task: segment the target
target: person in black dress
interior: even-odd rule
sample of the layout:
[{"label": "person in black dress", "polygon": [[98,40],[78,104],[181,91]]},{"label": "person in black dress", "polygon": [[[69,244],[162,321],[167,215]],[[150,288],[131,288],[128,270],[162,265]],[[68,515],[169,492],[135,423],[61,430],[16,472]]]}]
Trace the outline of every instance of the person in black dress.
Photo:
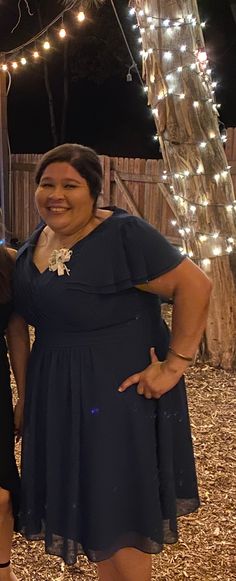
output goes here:
[{"label": "person in black dress", "polygon": [[24,401],[25,375],[29,348],[28,331],[24,320],[13,312],[13,306],[11,284],[16,252],[1,245],[0,250],[0,581],[16,581],[16,577],[10,567],[10,557],[14,520],[17,516],[19,489],[19,478],[14,455],[14,423],[10,382],[10,374],[5,337],[6,334],[10,358],[16,381],[19,396],[15,409],[15,434],[19,439],[21,432]]},{"label": "person in black dress", "polygon": [[[102,170],[98,156],[93,150],[77,144],[64,144],[44,154],[36,173],[36,204],[42,221],[31,237],[20,249],[16,263],[15,277],[17,310],[35,329],[35,341],[31,352],[27,377],[22,465],[22,500],[19,520],[22,533],[29,539],[45,539],[46,552],[60,556],[69,564],[73,564],[79,554],[86,554],[90,560],[97,563],[100,581],[151,581],[151,553],[158,553],[165,542],[172,543],[177,540],[177,517],[197,509],[199,501],[184,382],[182,375],[194,356],[205,325],[211,284],[203,272],[174,248],[148,223],[118,208],[98,208],[96,202],[102,186]],[[172,337],[161,316],[159,295],[174,298]]]}]

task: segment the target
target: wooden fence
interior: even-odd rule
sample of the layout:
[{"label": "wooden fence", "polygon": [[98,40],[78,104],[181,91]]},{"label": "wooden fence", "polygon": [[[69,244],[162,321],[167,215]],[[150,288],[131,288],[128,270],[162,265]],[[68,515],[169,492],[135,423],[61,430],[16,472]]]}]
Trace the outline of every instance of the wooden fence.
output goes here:
[{"label": "wooden fence", "polygon": [[[106,156],[100,156],[104,174],[103,192],[98,202],[100,206],[115,205],[127,210],[131,213],[144,218],[153,225],[174,244],[181,244],[181,240],[171,222],[174,217],[174,211],[168,203],[162,176],[163,162],[159,160],[150,160],[126,158],[110,158]],[[37,154],[16,154],[11,157],[10,211],[11,221],[10,227],[12,234],[21,240],[26,239],[38,223],[39,219],[34,202],[34,193],[35,189],[34,174],[36,165],[41,156]]]},{"label": "wooden fence", "polygon": [[[152,224],[173,243],[181,246],[181,239],[171,223],[176,216],[176,210],[168,190],[162,178],[163,170],[163,160],[151,160],[100,156],[104,174],[104,181],[103,192],[99,200],[99,206],[115,205],[123,208],[134,214],[142,217]],[[11,156],[11,169],[10,198],[9,202],[11,219],[10,228],[12,235],[22,240],[26,239],[38,223],[39,219],[34,202],[34,194],[35,188],[34,177],[35,167],[41,156],[37,154],[17,154]],[[226,146],[226,153],[232,176],[234,186],[236,191],[236,128],[229,128],[228,133],[228,140]]]}]

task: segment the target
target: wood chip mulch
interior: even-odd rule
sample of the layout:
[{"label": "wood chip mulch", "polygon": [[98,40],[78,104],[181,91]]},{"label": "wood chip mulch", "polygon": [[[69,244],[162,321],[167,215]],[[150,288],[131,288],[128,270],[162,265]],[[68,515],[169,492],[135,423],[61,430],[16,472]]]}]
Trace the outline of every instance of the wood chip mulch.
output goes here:
[{"label": "wood chip mulch", "polygon": [[[179,519],[179,541],[176,545],[166,546],[161,554],[153,557],[153,581],[234,581],[236,577],[235,546],[235,534],[236,514],[234,510],[236,496],[235,473],[235,409],[236,399],[235,394],[236,374],[212,368],[205,364],[198,364],[187,371],[187,387],[190,413],[201,500],[201,507],[199,511],[189,516]],[[76,566],[68,567],[58,558],[45,555],[43,542],[28,542],[19,535],[14,535],[12,563],[19,581],[97,581],[96,566],[89,563],[85,557],[79,558]],[[17,455],[19,459],[20,445],[17,445]]]}]

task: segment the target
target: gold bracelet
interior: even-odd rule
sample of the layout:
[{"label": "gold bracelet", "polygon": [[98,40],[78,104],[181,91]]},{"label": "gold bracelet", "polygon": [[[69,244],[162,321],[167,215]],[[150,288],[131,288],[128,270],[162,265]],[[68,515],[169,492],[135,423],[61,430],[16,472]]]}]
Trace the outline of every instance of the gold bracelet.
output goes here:
[{"label": "gold bracelet", "polygon": [[177,357],[181,359],[185,360],[189,362],[193,362],[193,357],[189,357],[181,354],[177,352],[171,347],[170,348],[169,346],[168,351]]}]

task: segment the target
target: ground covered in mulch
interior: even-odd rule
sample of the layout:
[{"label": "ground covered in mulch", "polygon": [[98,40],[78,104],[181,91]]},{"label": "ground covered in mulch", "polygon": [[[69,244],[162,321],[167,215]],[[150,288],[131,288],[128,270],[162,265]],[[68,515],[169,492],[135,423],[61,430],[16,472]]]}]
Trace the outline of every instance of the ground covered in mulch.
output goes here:
[{"label": "ground covered in mulch", "polygon": [[[175,545],[167,546],[162,553],[153,557],[153,581],[217,581],[234,581],[236,574],[233,564],[235,549],[235,541],[234,537],[236,518],[234,508],[236,495],[234,450],[235,442],[235,393],[236,375],[222,370],[215,370],[204,364],[198,364],[187,371],[187,388],[201,499],[201,507],[198,512],[179,520],[179,542]],[[96,567],[90,564],[85,557],[79,559],[76,566],[66,567],[59,558],[51,557],[44,554],[43,542],[27,542],[19,535],[14,536],[12,562],[19,581],[82,581],[97,580]]]}]

